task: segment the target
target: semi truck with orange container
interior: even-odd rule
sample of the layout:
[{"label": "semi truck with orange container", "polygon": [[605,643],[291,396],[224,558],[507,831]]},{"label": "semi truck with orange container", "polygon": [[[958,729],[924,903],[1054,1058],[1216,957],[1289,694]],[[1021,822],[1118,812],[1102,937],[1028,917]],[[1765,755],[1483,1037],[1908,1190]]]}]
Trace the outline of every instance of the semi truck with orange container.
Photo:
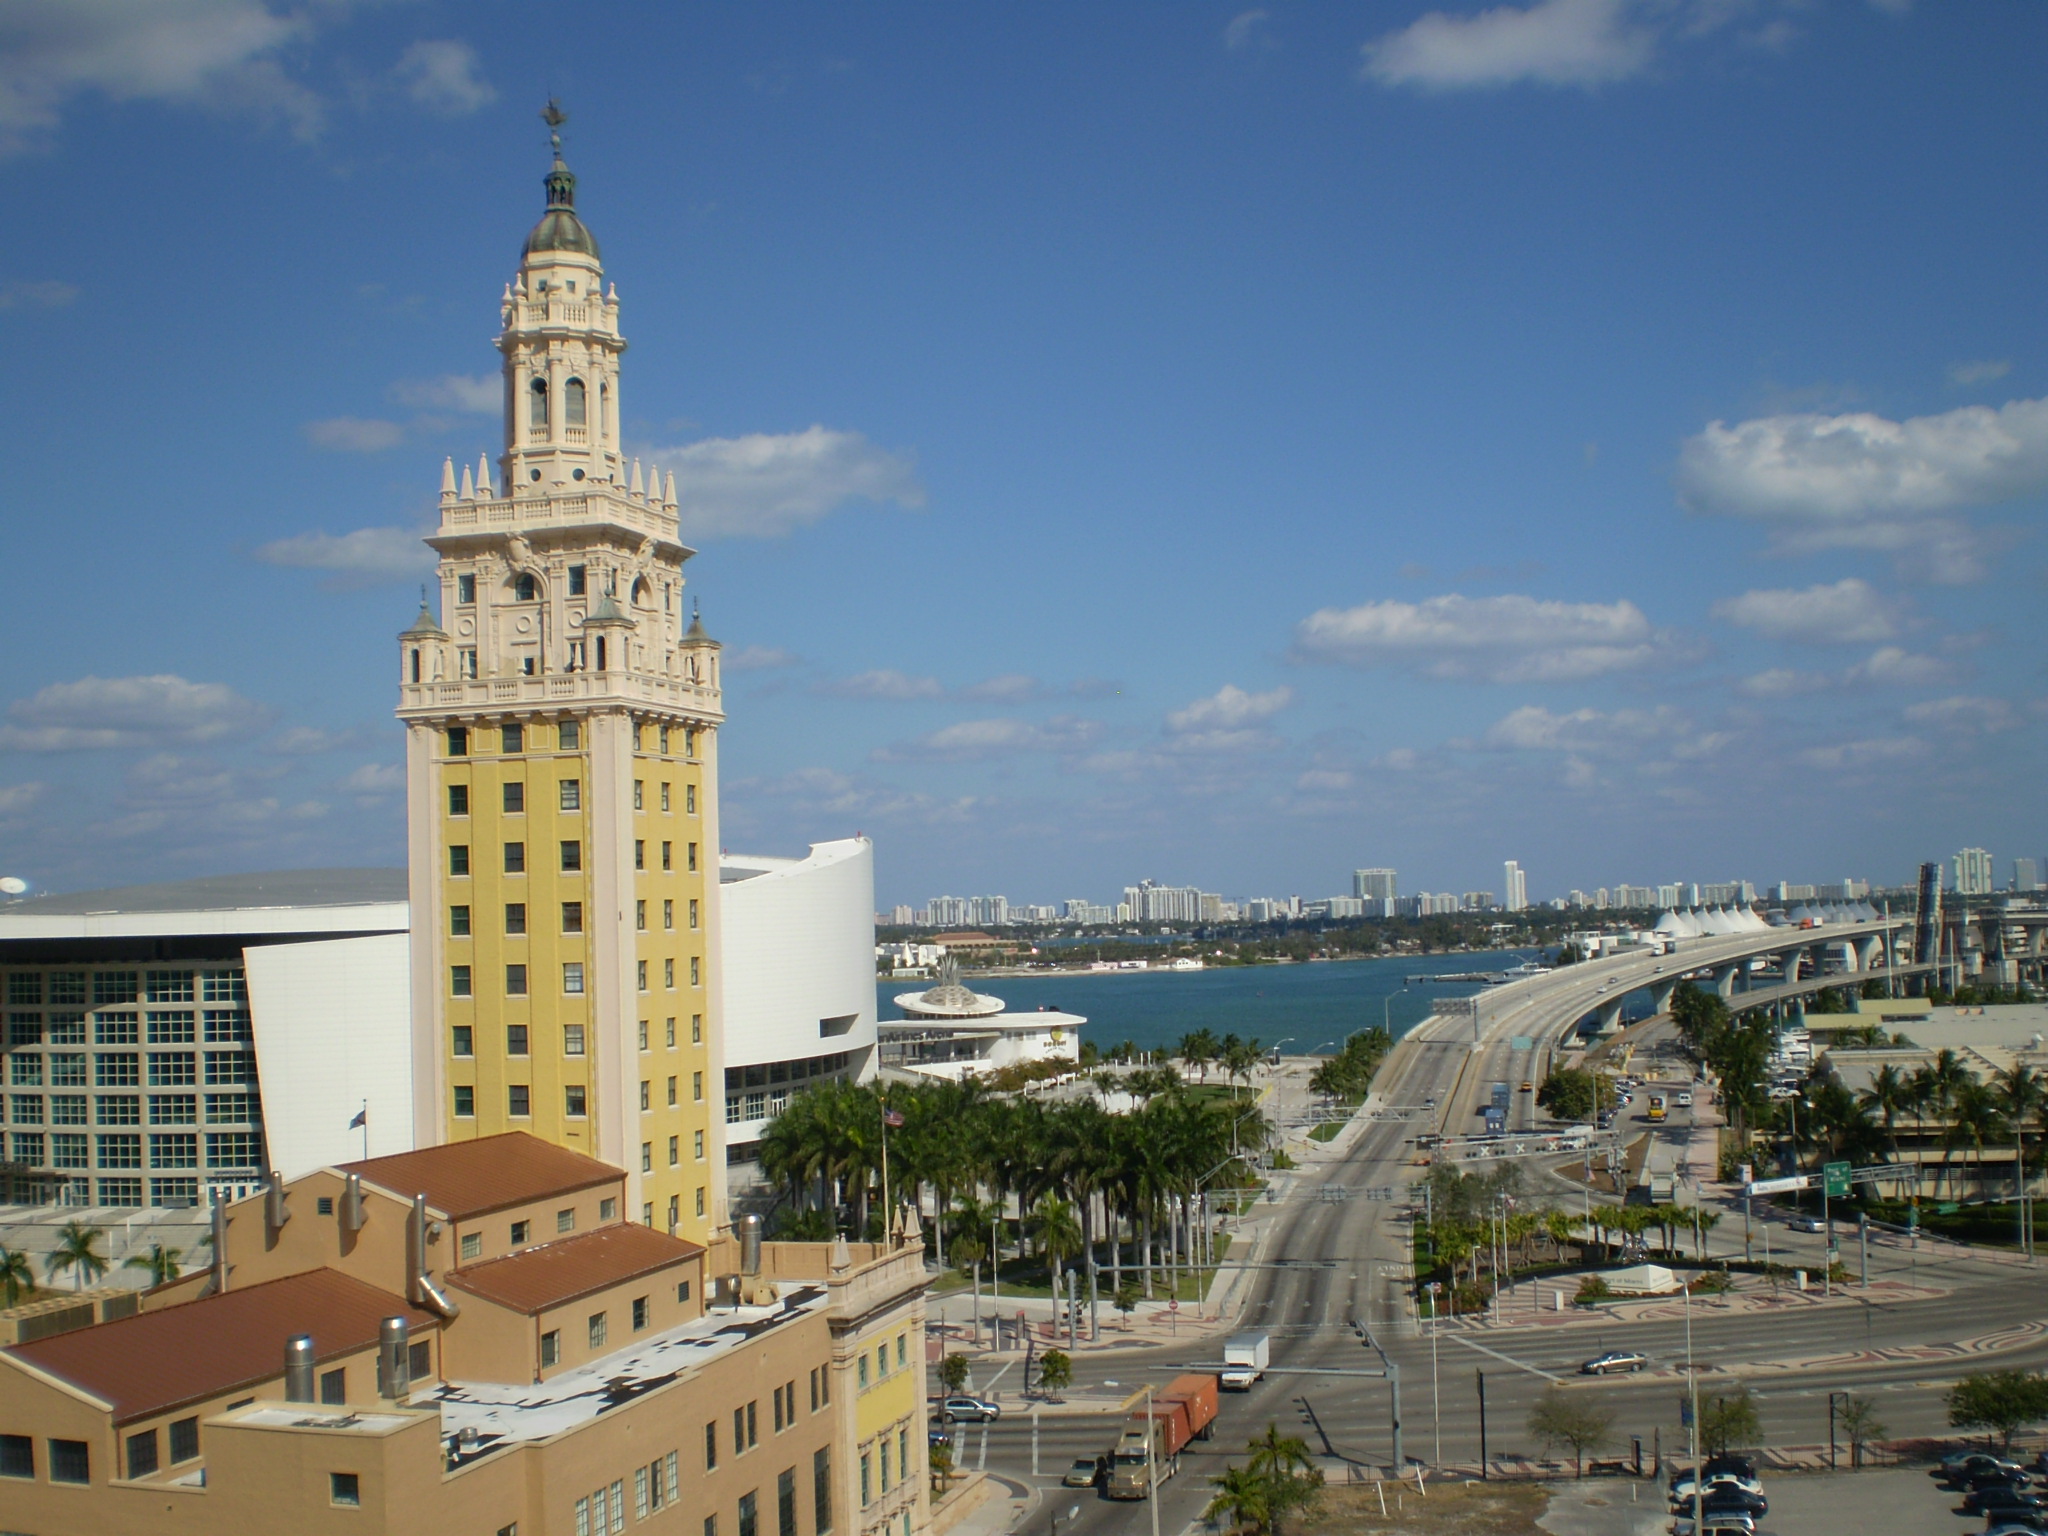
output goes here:
[{"label": "semi truck with orange container", "polygon": [[1178,1471],[1180,1453],[1192,1439],[1209,1438],[1219,1410],[1218,1379],[1214,1374],[1194,1373],[1180,1376],[1152,1398],[1149,1415],[1143,1407],[1129,1417],[1109,1454],[1105,1493],[1110,1499],[1137,1500],[1148,1499],[1154,1478],[1162,1483]]}]

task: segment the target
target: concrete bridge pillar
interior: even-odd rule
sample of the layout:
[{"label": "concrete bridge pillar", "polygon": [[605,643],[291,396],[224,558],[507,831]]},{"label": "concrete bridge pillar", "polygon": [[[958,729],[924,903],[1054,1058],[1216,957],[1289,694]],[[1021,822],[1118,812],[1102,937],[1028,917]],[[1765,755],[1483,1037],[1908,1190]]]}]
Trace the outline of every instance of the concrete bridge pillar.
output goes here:
[{"label": "concrete bridge pillar", "polygon": [[1857,940],[1853,946],[1855,961],[1854,968],[1862,973],[1879,969],[1882,963],[1885,945],[1884,938],[1874,935]]},{"label": "concrete bridge pillar", "polygon": [[1621,1027],[1623,1006],[1620,997],[1601,1005],[1598,1016],[1600,1034],[1610,1035],[1618,1032]]},{"label": "concrete bridge pillar", "polygon": [[1743,972],[1746,962],[1734,962],[1716,968],[1713,979],[1716,992],[1724,1000],[1731,1000],[1735,993],[1735,981]]},{"label": "concrete bridge pillar", "polygon": [[1791,984],[1799,980],[1799,970],[1807,952],[1804,946],[1782,951],[1782,962],[1783,978],[1786,984]]},{"label": "concrete bridge pillar", "polygon": [[1654,1014],[1668,1014],[1677,983],[1676,979],[1657,983],[1652,988]]}]

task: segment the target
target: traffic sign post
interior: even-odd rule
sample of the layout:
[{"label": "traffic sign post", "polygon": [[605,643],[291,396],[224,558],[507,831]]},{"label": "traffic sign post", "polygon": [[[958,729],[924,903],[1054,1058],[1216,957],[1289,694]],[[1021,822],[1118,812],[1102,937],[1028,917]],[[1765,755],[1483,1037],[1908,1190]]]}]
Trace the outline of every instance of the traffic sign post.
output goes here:
[{"label": "traffic sign post", "polygon": [[1824,1240],[1823,1294],[1830,1297],[1836,1250],[1830,1203],[1834,1199],[1847,1197],[1850,1191],[1852,1167],[1847,1161],[1835,1161],[1823,1165],[1823,1212],[1825,1233]]},{"label": "traffic sign post", "polygon": [[1837,1161],[1824,1164],[1824,1193],[1827,1198],[1847,1198],[1851,1192],[1852,1165],[1846,1161]]}]

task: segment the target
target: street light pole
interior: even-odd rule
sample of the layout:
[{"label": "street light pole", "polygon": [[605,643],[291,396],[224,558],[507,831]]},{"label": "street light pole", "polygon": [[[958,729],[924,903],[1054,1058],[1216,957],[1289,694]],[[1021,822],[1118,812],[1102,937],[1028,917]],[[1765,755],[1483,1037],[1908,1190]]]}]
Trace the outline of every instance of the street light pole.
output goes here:
[{"label": "street light pole", "polygon": [[1431,1345],[1432,1375],[1433,1426],[1434,1436],[1433,1465],[1441,1466],[1441,1412],[1438,1367],[1438,1348],[1439,1298],[1442,1288],[1442,1281],[1429,1281],[1427,1288],[1431,1297],[1430,1341]]}]

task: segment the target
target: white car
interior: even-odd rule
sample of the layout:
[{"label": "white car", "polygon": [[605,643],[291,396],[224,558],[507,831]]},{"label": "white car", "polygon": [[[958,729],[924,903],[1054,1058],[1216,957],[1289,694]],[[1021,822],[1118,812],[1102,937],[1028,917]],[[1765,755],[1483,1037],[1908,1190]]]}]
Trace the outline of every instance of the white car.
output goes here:
[{"label": "white car", "polygon": [[1689,1091],[1680,1091],[1675,1096],[1674,1102],[1679,1107],[1691,1108],[1694,1102],[1694,1095]]}]

